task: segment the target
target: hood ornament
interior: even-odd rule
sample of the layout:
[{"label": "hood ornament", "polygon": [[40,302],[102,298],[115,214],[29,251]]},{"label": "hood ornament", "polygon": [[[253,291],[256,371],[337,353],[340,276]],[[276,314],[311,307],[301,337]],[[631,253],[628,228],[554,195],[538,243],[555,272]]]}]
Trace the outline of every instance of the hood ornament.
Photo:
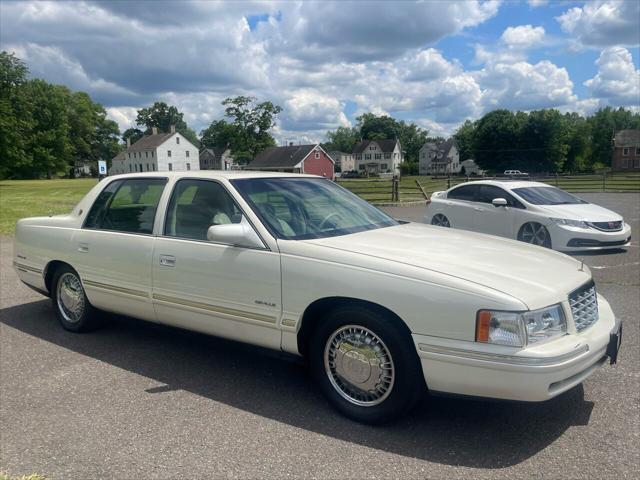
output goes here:
[{"label": "hood ornament", "polygon": [[581,264],[579,270],[579,271],[583,272],[584,270],[584,258],[581,258]]}]

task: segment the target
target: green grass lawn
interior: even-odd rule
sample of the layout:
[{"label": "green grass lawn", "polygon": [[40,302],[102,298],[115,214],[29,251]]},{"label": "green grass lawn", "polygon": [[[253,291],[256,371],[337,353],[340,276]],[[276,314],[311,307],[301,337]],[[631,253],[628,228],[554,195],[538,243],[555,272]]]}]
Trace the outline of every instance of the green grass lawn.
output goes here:
[{"label": "green grass lawn", "polygon": [[97,183],[96,179],[66,179],[62,180],[34,180],[0,181],[0,235],[12,235],[15,229],[15,225],[18,219],[25,217],[54,214],[68,213],[87,192]]}]

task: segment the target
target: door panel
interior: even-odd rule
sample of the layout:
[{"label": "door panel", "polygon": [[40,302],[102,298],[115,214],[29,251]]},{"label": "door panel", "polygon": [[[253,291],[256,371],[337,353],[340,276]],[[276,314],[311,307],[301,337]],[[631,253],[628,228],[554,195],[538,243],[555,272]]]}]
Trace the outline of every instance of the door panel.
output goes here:
[{"label": "door panel", "polygon": [[[478,232],[510,238],[514,238],[514,229],[517,213],[519,209],[514,207],[515,203],[515,199],[506,191],[496,186],[482,184],[476,193],[476,201],[472,202],[474,214],[473,219],[474,230]],[[507,206],[499,207],[493,206],[492,201],[496,198],[504,198],[508,202]]]},{"label": "door panel", "polygon": [[158,320],[165,323],[232,339],[276,349],[280,348],[280,333],[278,327],[281,310],[281,283],[279,254],[264,250],[256,250],[212,243],[173,238],[159,237],[156,241],[153,256],[153,297]]}]

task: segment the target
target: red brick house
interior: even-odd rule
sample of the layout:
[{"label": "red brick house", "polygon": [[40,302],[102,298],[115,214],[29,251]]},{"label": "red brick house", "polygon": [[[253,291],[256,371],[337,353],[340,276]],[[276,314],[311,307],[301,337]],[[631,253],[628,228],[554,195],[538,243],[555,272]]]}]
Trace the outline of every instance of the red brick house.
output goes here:
[{"label": "red brick house", "polygon": [[290,144],[289,146],[273,147],[268,148],[261,152],[247,167],[248,170],[256,170],[299,173],[318,175],[333,180],[334,178],[334,161],[322,148],[319,144],[305,145],[294,145]]},{"label": "red brick house", "polygon": [[612,157],[612,171],[640,171],[640,130],[621,130],[615,134],[614,141],[614,147]]}]

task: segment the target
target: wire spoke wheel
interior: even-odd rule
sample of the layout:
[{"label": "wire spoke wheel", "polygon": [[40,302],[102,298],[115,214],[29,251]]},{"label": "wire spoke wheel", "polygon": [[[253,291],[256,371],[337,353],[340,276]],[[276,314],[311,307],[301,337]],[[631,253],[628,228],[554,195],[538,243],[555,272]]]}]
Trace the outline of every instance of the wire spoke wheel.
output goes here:
[{"label": "wire spoke wheel", "polygon": [[550,246],[550,239],[549,234],[546,228],[542,225],[538,223],[528,223],[523,226],[521,231],[520,238],[524,242],[540,246]]},{"label": "wire spoke wheel", "polygon": [[345,399],[351,403],[360,406],[373,406],[382,403],[390,394],[394,385],[395,375],[394,364],[389,350],[382,340],[372,331],[364,327],[356,325],[347,325],[340,328],[328,337],[324,352],[324,364],[326,373],[334,389]]},{"label": "wire spoke wheel", "polygon": [[449,221],[446,216],[445,216],[441,214],[436,214],[432,219],[432,220],[431,224],[436,226],[449,227],[450,227],[450,225]]},{"label": "wire spoke wheel", "polygon": [[71,323],[76,323],[81,320],[85,310],[85,297],[82,285],[78,277],[72,273],[66,271],[59,279],[57,285],[57,305],[60,312],[64,319]]}]

